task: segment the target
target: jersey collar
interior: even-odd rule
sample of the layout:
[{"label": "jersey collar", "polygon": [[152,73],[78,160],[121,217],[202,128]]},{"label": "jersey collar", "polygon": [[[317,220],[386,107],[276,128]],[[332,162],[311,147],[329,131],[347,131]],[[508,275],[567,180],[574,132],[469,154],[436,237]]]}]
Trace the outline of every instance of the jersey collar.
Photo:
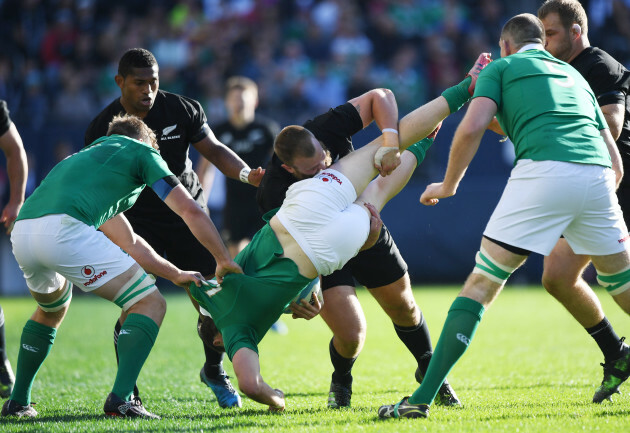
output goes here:
[{"label": "jersey collar", "polygon": [[544,50],[544,46],[542,44],[536,43],[531,43],[533,44],[528,44],[519,49],[517,53],[519,53],[530,50]]}]

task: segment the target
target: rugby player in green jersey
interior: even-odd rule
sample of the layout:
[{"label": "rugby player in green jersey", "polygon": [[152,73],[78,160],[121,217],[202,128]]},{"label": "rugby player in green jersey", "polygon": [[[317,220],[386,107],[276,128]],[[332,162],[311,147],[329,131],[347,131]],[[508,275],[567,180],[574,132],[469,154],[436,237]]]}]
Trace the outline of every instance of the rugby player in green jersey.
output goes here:
[{"label": "rugby player in green jersey", "polygon": [[[15,383],[11,396],[2,407],[2,416],[34,417],[38,414],[31,405],[31,391],[36,374],[52,348],[57,331],[69,307],[73,284],[86,292],[91,292],[114,303],[127,313],[118,341],[119,365],[114,385],[104,404],[105,415],[122,417],[160,418],[145,409],[139,399],[131,397],[135,382],[156,338],[166,310],[165,301],[147,272],[166,278],[183,287],[200,283],[201,273],[181,270],[161,257],[140,237],[136,236],[122,213],[133,205],[142,190],[148,185],[175,212],[182,217],[194,235],[217,260],[216,274],[221,280],[227,272],[241,272],[240,268],[231,258],[211,220],[174,176],[158,152],[154,133],[137,116],[116,116],[109,125],[107,137],[100,138],[88,147],[57,164],[23,205],[11,235],[14,256],[23,272],[30,291],[38,304],[37,309],[25,325],[20,342]],[[91,326],[86,324],[86,336]]]},{"label": "rugby player in green jersey", "polygon": [[468,347],[484,312],[498,295],[508,278],[526,259],[531,251],[547,256],[563,234],[575,253],[590,256],[598,273],[598,279],[620,305],[630,307],[630,256],[627,245],[628,233],[614,192],[622,176],[619,154],[593,92],[578,71],[544,51],[545,34],[542,22],[532,14],[521,14],[510,19],[502,29],[500,43],[502,59],[493,62],[480,74],[470,107],[455,133],[444,180],[427,186],[419,201],[426,205],[436,205],[440,199],[453,196],[479,146],[482,135],[496,114],[500,126],[515,146],[515,166],[501,198],[485,229],[474,268],[451,307],[423,382],[412,395],[395,404],[381,406],[378,411],[381,418],[425,418],[443,380]]}]

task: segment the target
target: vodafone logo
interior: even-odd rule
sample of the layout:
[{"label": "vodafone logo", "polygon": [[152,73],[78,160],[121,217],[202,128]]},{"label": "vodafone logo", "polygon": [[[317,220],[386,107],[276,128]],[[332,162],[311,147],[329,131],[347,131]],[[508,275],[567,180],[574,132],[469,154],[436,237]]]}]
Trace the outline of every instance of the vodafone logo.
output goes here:
[{"label": "vodafone logo", "polygon": [[340,179],[335,175],[329,172],[322,172],[319,176],[323,182],[328,182],[332,180],[336,181],[338,184],[342,185],[342,180]]},{"label": "vodafone logo", "polygon": [[89,265],[82,267],[81,272],[82,276],[86,278],[90,278],[94,276],[95,272],[94,268],[91,266]]},{"label": "vodafone logo", "polygon": [[91,285],[95,283],[99,279],[106,275],[108,271],[104,270],[97,274],[94,268],[90,265],[86,265],[81,269],[81,273],[83,277],[88,279],[88,282],[83,283],[86,287]]}]

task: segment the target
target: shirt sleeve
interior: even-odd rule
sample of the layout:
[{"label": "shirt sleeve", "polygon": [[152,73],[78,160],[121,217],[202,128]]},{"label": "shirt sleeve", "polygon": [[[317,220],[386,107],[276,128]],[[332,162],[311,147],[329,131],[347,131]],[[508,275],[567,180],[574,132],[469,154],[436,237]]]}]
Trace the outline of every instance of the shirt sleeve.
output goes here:
[{"label": "shirt sleeve", "polygon": [[501,103],[502,99],[501,95],[502,91],[501,87],[502,71],[499,67],[503,63],[498,60],[493,62],[492,62],[481,71],[477,80],[474,93],[473,98],[480,97],[486,97],[492,99],[497,105],[497,107],[501,107]]},{"label": "shirt sleeve", "polygon": [[200,103],[192,98],[185,98],[188,114],[189,121],[187,133],[189,143],[196,143],[204,139],[208,135],[211,130],[208,124],[206,115]]},{"label": "shirt sleeve", "polygon": [[140,153],[140,176],[143,182],[147,185],[154,185],[157,180],[164,178],[174,176],[168,167],[166,163],[155,149],[143,145],[142,150]]},{"label": "shirt sleeve", "polygon": [[630,87],[630,72],[622,68],[621,65],[611,65],[601,61],[594,65],[594,67],[588,72],[587,80],[597,98],[598,104],[601,106],[615,104],[625,105],[625,99]]}]

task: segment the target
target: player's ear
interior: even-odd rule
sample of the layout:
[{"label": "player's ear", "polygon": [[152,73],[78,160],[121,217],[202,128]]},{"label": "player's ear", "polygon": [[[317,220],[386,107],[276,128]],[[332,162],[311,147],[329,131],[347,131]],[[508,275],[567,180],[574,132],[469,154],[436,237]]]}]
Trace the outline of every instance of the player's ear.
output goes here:
[{"label": "player's ear", "polygon": [[283,169],[284,169],[288,172],[292,174],[296,173],[295,172],[295,169],[283,163],[282,165],[281,165]]},{"label": "player's ear", "polygon": [[571,28],[571,30],[572,34],[576,36],[580,36],[582,32],[580,25],[576,23],[574,23]]},{"label": "player's ear", "polygon": [[115,75],[115,81],[118,86],[118,87],[122,89],[124,81],[124,77],[120,75],[116,74],[118,75]]}]

